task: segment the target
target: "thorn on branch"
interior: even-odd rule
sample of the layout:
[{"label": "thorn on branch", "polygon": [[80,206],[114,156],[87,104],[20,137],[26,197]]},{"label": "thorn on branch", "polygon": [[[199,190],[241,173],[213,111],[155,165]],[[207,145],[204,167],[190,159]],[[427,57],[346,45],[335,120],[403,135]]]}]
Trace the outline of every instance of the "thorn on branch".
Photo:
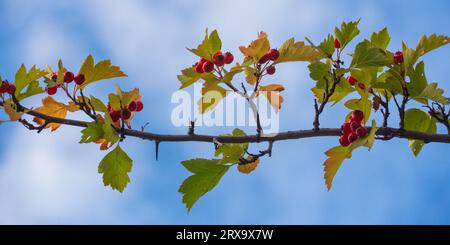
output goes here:
[{"label": "thorn on branch", "polygon": [[158,161],[159,153],[159,147],[160,141],[157,141],[156,139],[155,144],[155,157],[156,161]]},{"label": "thorn on branch", "polygon": [[191,120],[190,123],[190,125],[188,131],[188,135],[194,135],[195,133],[195,120]]},{"label": "thorn on branch", "polygon": [[141,132],[144,132],[146,127],[149,125],[149,122],[145,123],[142,127],[141,125]]}]

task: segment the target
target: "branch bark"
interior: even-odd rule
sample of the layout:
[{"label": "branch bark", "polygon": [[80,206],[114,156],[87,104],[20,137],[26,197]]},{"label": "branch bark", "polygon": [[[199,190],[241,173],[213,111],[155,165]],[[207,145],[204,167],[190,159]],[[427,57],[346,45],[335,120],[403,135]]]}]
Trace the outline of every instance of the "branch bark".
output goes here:
[{"label": "branch bark", "polygon": [[[274,136],[255,135],[239,136],[226,136],[206,135],[192,134],[178,135],[160,134],[130,129],[124,129],[123,132],[119,129],[117,130],[127,136],[140,138],[145,140],[149,140],[157,142],[207,142],[212,143],[217,141],[223,143],[247,143],[270,142],[316,137],[339,136],[341,133],[339,128],[322,128],[319,130],[298,130],[281,132]],[[400,138],[421,140],[425,142],[429,142],[450,143],[450,135],[446,134],[434,134],[403,130],[387,127],[385,128],[379,128],[376,133],[377,136],[386,136],[390,138]],[[65,125],[80,127],[86,127],[89,122],[69,119],[65,119],[53,117],[40,113],[36,111],[23,108],[26,114],[40,118],[49,123],[59,123]],[[0,102],[0,107],[4,104]]]}]

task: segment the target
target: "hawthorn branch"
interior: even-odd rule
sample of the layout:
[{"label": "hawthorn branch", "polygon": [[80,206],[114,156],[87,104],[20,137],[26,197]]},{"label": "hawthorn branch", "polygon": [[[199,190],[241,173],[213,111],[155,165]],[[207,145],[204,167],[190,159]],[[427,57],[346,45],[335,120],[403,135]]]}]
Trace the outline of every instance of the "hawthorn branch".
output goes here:
[{"label": "hawthorn branch", "polygon": [[448,134],[450,134],[450,120],[449,122],[450,114],[450,109],[447,113],[446,110],[446,108],[444,104],[436,103],[438,102],[433,102],[431,106],[428,105],[426,106],[429,110],[428,114],[437,120],[437,121],[445,126],[447,130]]},{"label": "hawthorn branch", "polygon": [[[186,134],[180,135],[160,134],[138,130],[128,129],[123,129],[123,134],[130,137],[134,137],[157,142],[201,142],[214,143],[214,141],[218,141],[222,143],[247,143],[270,142],[308,138],[319,137],[335,137],[340,136],[341,133],[339,128],[323,128],[320,130],[298,130],[281,132],[274,136],[260,136],[256,135],[238,136],[201,135],[197,134],[192,135]],[[376,133],[376,136],[388,136],[392,138],[415,139],[427,142],[450,143],[450,134],[435,134],[412,131],[403,130],[387,127],[385,128],[379,128]],[[69,119],[59,118],[50,116],[22,107],[21,109],[27,114],[41,119],[49,123],[54,123],[85,128],[91,122]],[[0,102],[0,106],[3,106],[3,102]]]},{"label": "hawthorn branch", "polygon": [[337,76],[335,72],[335,70],[333,70],[333,82],[330,89],[330,82],[328,78],[324,76],[325,84],[325,92],[324,92],[322,101],[319,106],[317,99],[314,100],[314,104],[315,114],[313,125],[314,126],[314,130],[317,131],[320,129],[320,115],[323,111],[330,98],[334,93],[337,85],[342,77],[342,75]]}]

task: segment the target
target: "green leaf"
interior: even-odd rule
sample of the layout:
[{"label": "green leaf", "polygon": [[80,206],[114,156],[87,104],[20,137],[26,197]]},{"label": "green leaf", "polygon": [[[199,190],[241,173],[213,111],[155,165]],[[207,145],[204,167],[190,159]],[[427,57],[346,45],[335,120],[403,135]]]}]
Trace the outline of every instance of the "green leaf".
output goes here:
[{"label": "green leaf", "polygon": [[[85,82],[81,85],[77,86],[82,89],[88,85],[95,82],[102,80],[114,78],[119,77],[126,77],[127,75],[117,66],[112,65],[111,60],[102,60],[94,65],[94,60],[92,55],[88,55],[83,62],[80,68],[79,73],[85,75]],[[59,72],[58,74],[58,80],[60,77]]]},{"label": "green leaf", "polygon": [[212,190],[218,183],[223,176],[228,170],[230,166],[219,164],[220,161],[216,159],[211,160],[207,159],[198,158],[184,161],[183,160],[182,164],[185,168],[193,174],[185,180],[180,187],[178,191],[183,194],[183,202],[186,206],[189,212],[198,199],[208,192]]},{"label": "green leaf", "polygon": [[450,103],[450,99],[446,97],[443,96],[444,90],[437,87],[439,85],[436,83],[431,83],[425,87],[419,95],[412,97],[415,100],[423,104],[427,105],[429,100],[444,104],[448,104]]},{"label": "green leaf", "polygon": [[426,88],[428,84],[424,71],[424,62],[422,61],[415,66],[415,68],[408,69],[407,74],[410,79],[410,81],[407,85],[408,91],[411,97],[413,97],[417,96]]},{"label": "green leaf", "polygon": [[368,96],[365,96],[360,99],[354,99],[348,100],[345,104],[346,107],[351,110],[359,110],[363,112],[365,117],[364,122],[368,122],[369,118],[370,118],[372,106],[372,102],[369,100]]},{"label": "green leaf", "polygon": [[311,46],[307,45],[302,41],[295,42],[295,38],[289,38],[279,49],[280,57],[273,63],[276,64],[285,62],[302,61],[314,61],[320,58],[320,53],[316,49]]},{"label": "green leaf", "polygon": [[365,40],[356,46],[355,51],[352,58],[351,67],[355,68],[359,68],[371,66],[380,67],[390,64],[387,54],[384,50],[377,47],[371,47],[369,40]]},{"label": "green leaf", "polygon": [[215,30],[210,34],[209,39],[209,52],[213,55],[218,51],[220,51],[222,47],[222,43],[217,31],[218,30]]},{"label": "green leaf", "polygon": [[96,123],[88,123],[86,128],[81,131],[82,135],[82,137],[79,143],[88,143],[93,142],[97,140],[102,138],[104,133],[102,124]]},{"label": "green leaf", "polygon": [[416,47],[416,52],[419,57],[433,50],[448,44],[450,43],[450,37],[442,35],[439,35],[433,34],[429,36],[423,35],[419,41]]},{"label": "green leaf", "polygon": [[195,49],[189,49],[188,47],[188,50],[200,57],[202,57],[208,60],[211,60],[213,55],[218,51],[221,49],[222,44],[220,39],[216,30],[214,30],[209,36],[208,34],[208,30],[205,31],[205,36],[201,44]]},{"label": "green leaf", "polygon": [[330,34],[328,34],[327,38],[326,38],[317,46],[315,46],[306,36],[305,38],[311,46],[315,48],[321,52],[324,59],[325,58],[330,58],[333,54],[335,50],[334,45],[334,39],[332,35]]},{"label": "green leaf", "polygon": [[[245,149],[246,151],[248,147],[248,143],[243,143],[235,144],[229,143],[225,143],[218,146],[215,152],[216,157],[222,154],[222,158],[221,162],[222,164],[229,163],[237,163],[241,157],[245,154]],[[245,132],[240,129],[237,128],[233,130],[232,134],[228,134],[222,135],[220,136],[246,136]]]},{"label": "green leaf", "polygon": [[28,86],[25,92],[23,93],[21,93],[16,97],[18,101],[21,101],[25,99],[26,98],[39,94],[44,93],[44,90],[39,85],[39,81],[35,80],[36,81],[32,81]]},{"label": "green leaf", "polygon": [[360,20],[353,22],[344,22],[342,23],[340,28],[335,28],[334,33],[335,31],[335,36],[339,41],[341,45],[341,49],[344,49],[347,44],[355,37],[360,33],[358,26]]},{"label": "green leaf", "polygon": [[234,76],[244,71],[244,67],[238,64],[234,67],[231,68],[230,71],[225,71],[224,69],[225,75],[223,77],[221,81],[226,83],[230,83],[233,80]]},{"label": "green leaf", "polygon": [[117,132],[114,127],[113,129],[112,123],[113,124],[112,120],[109,114],[110,113],[105,113],[104,120],[105,118],[105,122],[106,123],[102,124],[103,134],[104,132],[103,137],[106,141],[111,143],[111,145],[115,143],[119,140],[119,137]]},{"label": "green leaf", "polygon": [[[418,109],[413,108],[409,109],[405,112],[405,129],[410,131],[414,131],[428,133],[436,133],[437,131],[436,120],[427,113],[423,111]],[[410,139],[409,142],[409,146],[415,156],[418,156],[425,143],[423,141]]]},{"label": "green leaf", "polygon": [[[343,76],[340,81],[337,85],[333,94],[329,99],[329,102],[334,102],[333,105],[335,105],[349,94],[355,90],[346,80]],[[322,103],[324,98],[325,88],[324,81],[317,81],[316,86],[311,89],[311,90],[319,102]]]},{"label": "green leaf", "polygon": [[111,186],[111,188],[122,192],[130,181],[129,175],[127,174],[131,171],[132,165],[132,160],[117,144],[117,147],[105,156],[100,163],[98,168],[98,172],[103,174],[103,182],[105,186]]},{"label": "green leaf", "polygon": [[94,107],[95,111],[100,112],[106,112],[107,110],[107,108],[105,104],[99,99],[91,95],[89,100],[93,107]]},{"label": "green leaf", "polygon": [[387,47],[390,41],[390,36],[388,32],[387,27],[384,27],[381,31],[372,33],[371,37],[371,41],[372,47],[381,48],[379,49],[386,50]]},{"label": "green leaf", "polygon": [[[22,90],[33,82],[46,75],[47,71],[36,68],[36,66],[32,66],[28,72],[27,71],[26,67],[22,64],[18,70],[15,75],[15,79],[14,84],[16,87],[15,95],[18,99]],[[35,85],[37,84],[33,84],[34,88],[30,88],[30,96],[37,91],[36,87],[39,87]],[[28,95],[24,98],[29,97]]]},{"label": "green leaf", "polygon": [[111,93],[111,94],[108,95],[109,103],[110,104],[112,109],[117,111],[121,109],[121,100],[119,95]]},{"label": "green leaf", "polygon": [[324,78],[327,78],[330,82],[331,78],[331,74],[330,69],[331,71],[331,65],[329,62],[325,63],[320,61],[311,62],[308,66],[310,73],[310,78],[316,81],[321,81],[320,85],[316,87],[324,89],[325,87],[325,83]]},{"label": "green leaf", "polygon": [[181,87],[180,85],[179,90],[187,87],[193,84],[199,80],[202,79],[206,81],[217,81],[216,77],[211,73],[202,73],[202,74],[195,72],[194,68],[190,67],[185,69],[181,71],[182,74],[177,76],[178,79],[181,83]]},{"label": "green leaf", "polygon": [[403,78],[401,77],[400,72],[396,69],[399,69],[399,67],[393,67],[388,70],[384,73],[381,74],[376,82],[372,84],[372,87],[378,89],[385,89],[391,93],[395,95],[397,94],[401,94],[403,90],[402,89],[402,83]]}]

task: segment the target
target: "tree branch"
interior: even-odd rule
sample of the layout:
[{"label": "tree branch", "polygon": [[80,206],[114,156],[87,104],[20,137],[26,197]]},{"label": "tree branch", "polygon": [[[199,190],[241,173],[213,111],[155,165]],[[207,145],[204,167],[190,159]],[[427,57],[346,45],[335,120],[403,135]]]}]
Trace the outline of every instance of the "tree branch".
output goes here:
[{"label": "tree branch", "polygon": [[[181,135],[158,134],[139,130],[128,129],[124,129],[122,133],[127,136],[140,138],[145,140],[149,140],[157,142],[211,142],[218,141],[222,143],[246,143],[269,142],[316,137],[340,136],[341,133],[339,128],[323,128],[320,130],[300,130],[280,132],[276,135],[271,137],[267,136],[252,135],[242,136],[225,136],[189,134]],[[450,135],[446,134],[434,134],[403,130],[387,127],[385,128],[379,128],[376,133],[377,136],[387,136],[390,138],[400,138],[421,140],[427,142],[431,142],[450,143]],[[91,122],[52,117],[26,108],[22,108],[26,114],[37,117],[49,123],[56,123],[79,127],[85,127]],[[0,102],[0,106],[4,106],[2,102]],[[120,132],[121,129],[116,129]]]}]

